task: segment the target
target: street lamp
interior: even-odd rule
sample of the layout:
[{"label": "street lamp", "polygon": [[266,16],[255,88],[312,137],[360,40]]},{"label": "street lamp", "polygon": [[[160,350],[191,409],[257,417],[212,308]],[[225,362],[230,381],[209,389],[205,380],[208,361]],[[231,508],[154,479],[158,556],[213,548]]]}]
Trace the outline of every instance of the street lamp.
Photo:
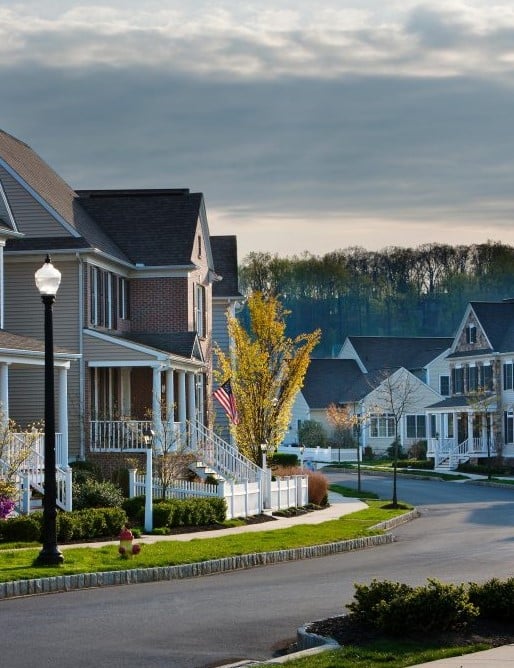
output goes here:
[{"label": "street lamp", "polygon": [[261,443],[260,447],[262,455],[262,469],[265,470],[267,466],[267,451],[268,445],[265,441],[265,443]]},{"label": "street lamp", "polygon": [[57,493],[56,470],[55,433],[54,366],[53,333],[53,319],[52,310],[56,295],[61,279],[61,274],[52,264],[48,254],[45,261],[41,268],[35,272],[35,281],[44,305],[45,358],[44,371],[45,382],[44,453],[45,458],[44,473],[44,486],[42,539],[43,546],[36,560],[42,565],[55,565],[63,562],[64,558],[57,545],[56,518],[57,514],[56,499]]},{"label": "street lamp", "polygon": [[304,457],[305,447],[304,445],[300,445],[300,462],[301,468],[303,471],[303,467]]}]

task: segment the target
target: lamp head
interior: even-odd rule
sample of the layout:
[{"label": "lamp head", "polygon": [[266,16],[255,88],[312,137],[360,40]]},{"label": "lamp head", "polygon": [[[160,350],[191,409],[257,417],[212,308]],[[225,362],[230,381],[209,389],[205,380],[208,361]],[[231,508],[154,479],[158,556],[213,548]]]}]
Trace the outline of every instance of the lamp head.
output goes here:
[{"label": "lamp head", "polygon": [[47,255],[45,262],[42,267],[35,272],[35,278],[36,286],[41,296],[55,296],[58,290],[61,280],[61,272],[53,266],[49,255]]},{"label": "lamp head", "polygon": [[260,447],[262,452],[266,452],[268,447],[267,443],[261,443]]}]

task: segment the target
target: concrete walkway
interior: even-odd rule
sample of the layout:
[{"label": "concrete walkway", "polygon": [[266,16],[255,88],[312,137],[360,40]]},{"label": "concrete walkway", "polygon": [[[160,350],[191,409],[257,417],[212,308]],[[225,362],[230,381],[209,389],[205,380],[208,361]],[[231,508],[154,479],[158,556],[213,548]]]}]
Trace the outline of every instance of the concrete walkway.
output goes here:
[{"label": "concrete walkway", "polygon": [[[138,543],[150,544],[162,541],[189,541],[194,539],[211,538],[243,533],[268,531],[287,528],[297,525],[315,525],[330,520],[337,519],[343,516],[363,509],[367,507],[365,503],[357,499],[344,497],[329,491],[329,507],[294,517],[280,517],[268,522],[241,526],[224,529],[160,536],[154,535],[143,535],[137,539]],[[87,547],[99,547],[112,544],[119,544],[115,541],[87,543]],[[77,547],[77,544],[59,545],[60,550]]]}]

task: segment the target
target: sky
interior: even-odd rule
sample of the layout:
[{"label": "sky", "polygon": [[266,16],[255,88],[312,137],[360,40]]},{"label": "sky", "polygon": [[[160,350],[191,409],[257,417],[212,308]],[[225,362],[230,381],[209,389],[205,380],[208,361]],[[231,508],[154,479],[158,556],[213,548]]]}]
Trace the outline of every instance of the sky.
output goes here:
[{"label": "sky", "polygon": [[289,255],[309,252],[319,255],[354,245],[374,249],[430,243],[471,244],[491,240],[514,244],[514,3],[491,0],[355,0],[291,1],[199,0],[2,0],[0,7],[0,126],[35,149],[73,188],[188,188],[204,193],[211,234],[237,234],[240,260],[253,250]]}]

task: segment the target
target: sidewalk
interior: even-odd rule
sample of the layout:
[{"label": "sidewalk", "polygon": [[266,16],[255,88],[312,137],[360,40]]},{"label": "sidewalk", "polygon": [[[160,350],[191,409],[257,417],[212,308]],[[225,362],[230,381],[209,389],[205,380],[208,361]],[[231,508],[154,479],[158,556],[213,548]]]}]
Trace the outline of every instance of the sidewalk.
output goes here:
[{"label": "sidewalk", "polygon": [[420,664],[411,668],[507,668],[514,665],[514,645],[506,645],[499,647],[471,654]]},{"label": "sidewalk", "polygon": [[[143,534],[136,542],[148,544],[164,541],[189,541],[194,539],[209,538],[252,532],[258,532],[282,529],[297,525],[318,524],[327,521],[340,518],[340,517],[363,509],[367,507],[366,503],[354,498],[347,498],[329,491],[328,497],[329,507],[294,517],[278,517],[272,521],[264,523],[246,525],[224,529],[158,536]],[[119,540],[111,541],[88,543],[86,547],[99,547],[112,544],[118,544]],[[58,546],[63,550],[78,546],[72,544]]]}]

